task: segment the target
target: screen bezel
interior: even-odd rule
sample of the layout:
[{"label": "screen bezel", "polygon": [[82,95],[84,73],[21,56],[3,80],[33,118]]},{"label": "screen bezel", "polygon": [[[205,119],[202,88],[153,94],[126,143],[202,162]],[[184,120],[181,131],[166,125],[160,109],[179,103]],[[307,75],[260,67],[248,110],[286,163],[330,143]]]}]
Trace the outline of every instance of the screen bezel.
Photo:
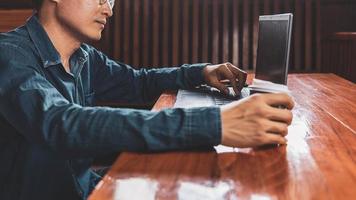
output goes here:
[{"label": "screen bezel", "polygon": [[[290,55],[290,49],[292,33],[292,28],[293,14],[291,13],[285,13],[287,14],[269,15],[263,15],[259,17],[259,23],[260,25],[262,21],[272,21],[283,20],[288,22],[288,29],[287,41],[287,46],[285,54],[284,72],[284,79],[283,84],[286,85],[287,85],[287,81],[289,65]],[[255,77],[258,78],[258,73],[257,75],[258,69],[258,63],[260,53],[258,51],[259,51],[260,39],[261,38],[260,35],[261,32],[259,30],[259,40],[258,38],[257,52]]]}]

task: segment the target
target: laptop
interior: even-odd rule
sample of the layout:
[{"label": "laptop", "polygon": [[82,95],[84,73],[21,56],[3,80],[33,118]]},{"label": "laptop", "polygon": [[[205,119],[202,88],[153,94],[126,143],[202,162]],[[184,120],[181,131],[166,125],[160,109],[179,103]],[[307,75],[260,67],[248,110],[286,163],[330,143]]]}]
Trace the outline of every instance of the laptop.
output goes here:
[{"label": "laptop", "polygon": [[[271,15],[264,15],[259,17],[259,25],[258,42],[256,66],[255,77],[256,79],[264,81],[269,81],[276,84],[287,85],[287,79],[289,63],[290,46],[292,33],[292,26],[293,16],[290,12],[285,14]],[[193,107],[216,106],[220,106],[242,98],[246,97],[255,92],[254,90],[248,87],[244,87],[241,92],[240,96],[236,97],[230,95],[226,95],[220,92],[218,89],[203,85],[192,90],[178,90],[176,101],[174,107]],[[228,87],[231,95],[233,92],[232,87]]]}]

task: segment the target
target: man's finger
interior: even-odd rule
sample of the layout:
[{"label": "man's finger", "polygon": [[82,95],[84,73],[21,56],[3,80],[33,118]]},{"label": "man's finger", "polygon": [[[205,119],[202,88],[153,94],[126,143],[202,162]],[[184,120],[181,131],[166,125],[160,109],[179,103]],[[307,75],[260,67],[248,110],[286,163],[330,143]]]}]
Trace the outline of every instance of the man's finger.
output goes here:
[{"label": "man's finger", "polygon": [[268,94],[264,94],[265,102],[269,105],[273,107],[282,106],[283,106],[290,110],[294,107],[294,102],[292,98],[288,95],[284,93],[270,93]]},{"label": "man's finger", "polygon": [[266,133],[264,136],[264,141],[263,139],[264,144],[285,144],[287,143],[287,139],[279,135],[271,133]]},{"label": "man's finger", "polygon": [[237,96],[240,92],[239,90],[238,92],[238,83],[237,83],[235,74],[225,65],[224,69],[223,67],[221,73],[224,79],[225,78],[229,80],[234,91]]},{"label": "man's finger", "polygon": [[229,89],[222,83],[215,79],[210,82],[210,86],[217,88],[217,89],[226,94],[229,95]]},{"label": "man's finger", "polygon": [[271,107],[269,107],[268,109],[267,107],[268,116],[267,116],[269,120],[275,121],[282,122],[289,125],[291,124],[293,117],[293,115],[291,111],[287,109],[283,109]]},{"label": "man's finger", "polygon": [[238,79],[238,85],[237,87],[239,92],[241,91],[244,86],[247,79],[247,73],[244,71],[235,66],[230,63],[227,63],[227,65],[229,68],[234,74]]},{"label": "man's finger", "polygon": [[267,131],[269,133],[274,133],[282,136],[286,136],[288,133],[288,125],[284,123],[274,121],[270,121],[266,123],[267,128],[268,126]]}]

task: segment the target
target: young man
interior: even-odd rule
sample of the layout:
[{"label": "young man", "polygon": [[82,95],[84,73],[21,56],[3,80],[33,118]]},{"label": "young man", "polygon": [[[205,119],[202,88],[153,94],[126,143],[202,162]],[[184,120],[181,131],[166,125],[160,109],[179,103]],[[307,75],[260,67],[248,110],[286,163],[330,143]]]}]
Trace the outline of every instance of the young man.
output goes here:
[{"label": "young man", "polygon": [[[287,126],[291,123],[293,102],[289,96],[282,94],[255,95],[219,108],[169,109],[157,112],[128,109],[117,109],[93,106],[96,101],[142,103],[154,99],[165,89],[190,88],[205,83],[224,91],[225,87],[218,80],[229,79],[237,93],[242,87],[246,78],[246,74],[231,64],[210,65],[204,64],[184,65],[179,68],[169,68],[153,70],[135,70],[125,64],[115,62],[84,42],[91,40],[99,40],[108,18],[112,15],[114,0],[36,0],[35,2],[37,14],[30,18],[26,25],[11,32],[0,35],[0,170],[0,200],[27,199],[86,199],[100,177],[89,169],[93,157],[117,151],[155,151],[200,148],[221,144],[239,147],[251,147],[266,144],[286,144]],[[284,105],[289,109],[276,109],[274,105]]]}]

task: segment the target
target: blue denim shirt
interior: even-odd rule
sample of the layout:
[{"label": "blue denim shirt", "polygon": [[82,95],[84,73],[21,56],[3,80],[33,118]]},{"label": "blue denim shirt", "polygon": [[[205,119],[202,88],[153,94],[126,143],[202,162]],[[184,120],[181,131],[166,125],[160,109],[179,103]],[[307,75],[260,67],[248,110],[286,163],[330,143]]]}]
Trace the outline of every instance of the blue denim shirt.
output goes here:
[{"label": "blue denim shirt", "polygon": [[0,193],[1,200],[30,199],[38,200],[69,199],[86,199],[92,189],[90,184],[95,175],[90,169],[93,157],[113,152],[124,151],[159,151],[206,147],[219,144],[221,139],[220,108],[168,109],[158,112],[92,106],[99,101],[137,104],[151,101],[163,91],[169,89],[190,88],[203,83],[202,68],[207,64],[184,65],[179,68],[167,68],[148,70],[136,70],[125,64],[113,61],[89,45],[83,44],[70,58],[71,73],[67,73],[61,63],[60,57],[37,18],[33,15],[25,25],[11,32],[0,35]]}]

